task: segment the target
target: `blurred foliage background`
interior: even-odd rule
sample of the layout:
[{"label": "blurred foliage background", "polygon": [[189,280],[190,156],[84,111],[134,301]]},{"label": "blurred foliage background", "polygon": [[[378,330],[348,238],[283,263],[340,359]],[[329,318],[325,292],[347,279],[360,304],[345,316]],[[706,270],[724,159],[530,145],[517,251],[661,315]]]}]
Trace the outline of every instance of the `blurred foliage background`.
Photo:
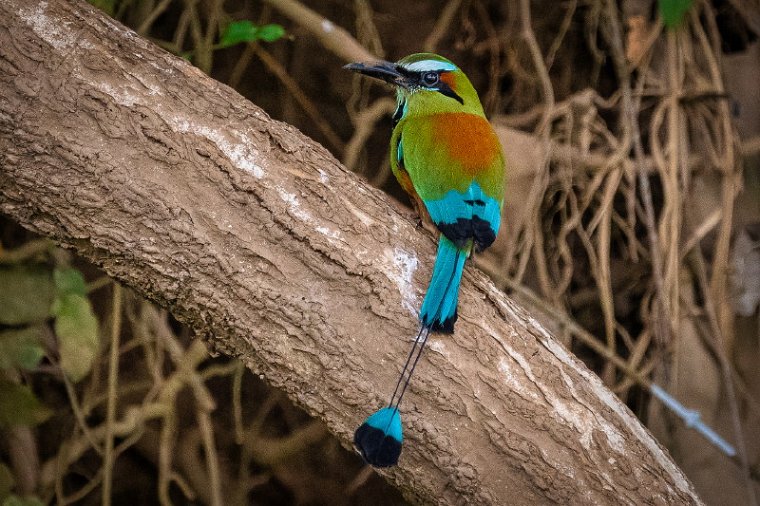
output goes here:
[{"label": "blurred foliage background", "polygon": [[[756,504],[760,488],[760,177],[760,3],[756,0],[566,0],[562,1],[430,0],[91,0],[93,4],[147,38],[231,86],[275,118],[291,123],[330,149],[350,169],[405,203],[409,203],[389,171],[387,147],[394,101],[386,88],[342,71],[342,64],[371,54],[391,60],[427,49],[451,58],[470,76],[505,146],[509,167],[505,226],[497,243],[475,262],[548,327],[619,395],[670,451],[709,504]],[[90,264],[0,218],[0,502],[4,504],[402,504],[404,499],[314,421],[234,360],[209,355],[202,343],[161,309],[116,284]],[[727,440],[738,452],[731,457],[706,441],[653,396],[652,384],[663,388]]]}]

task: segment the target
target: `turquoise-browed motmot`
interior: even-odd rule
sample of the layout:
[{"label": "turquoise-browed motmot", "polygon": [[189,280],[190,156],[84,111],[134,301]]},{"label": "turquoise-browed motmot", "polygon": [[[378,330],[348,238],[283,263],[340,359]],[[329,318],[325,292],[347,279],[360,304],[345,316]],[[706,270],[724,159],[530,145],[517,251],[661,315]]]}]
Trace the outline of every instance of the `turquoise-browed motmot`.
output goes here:
[{"label": "turquoise-browed motmot", "polygon": [[406,361],[388,406],[368,417],[355,433],[354,442],[366,461],[373,466],[382,467],[396,465],[400,454],[403,438],[399,405],[430,332],[452,333],[456,319],[459,287],[465,261],[473,250],[481,250],[493,244],[499,229],[504,189],[505,163],[498,138],[486,118],[476,91],[464,73],[448,59],[431,53],[421,53],[408,56],[396,62],[351,63],[345,68],[394,84],[397,90],[397,107],[393,117],[394,125],[391,137],[390,154],[392,171],[405,191],[410,194],[419,213],[427,212],[440,233],[437,253],[432,276],[420,312],[421,327]]}]

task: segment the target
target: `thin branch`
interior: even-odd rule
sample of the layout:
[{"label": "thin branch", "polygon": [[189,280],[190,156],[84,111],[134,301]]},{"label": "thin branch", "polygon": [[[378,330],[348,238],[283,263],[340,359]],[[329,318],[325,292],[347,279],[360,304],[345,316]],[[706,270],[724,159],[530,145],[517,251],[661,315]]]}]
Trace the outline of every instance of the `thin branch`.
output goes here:
[{"label": "thin branch", "polygon": [[462,0],[449,0],[441,11],[435,24],[422,46],[425,52],[435,52],[441,40],[449,33],[451,25],[462,3]]},{"label": "thin branch", "polygon": [[389,98],[383,98],[376,101],[369,107],[361,111],[356,115],[354,134],[346,145],[343,157],[343,163],[350,171],[356,171],[360,154],[365,144],[375,130],[377,123],[395,110],[396,104],[394,100]]},{"label": "thin branch", "polygon": [[346,62],[358,61],[368,62],[378,60],[376,56],[370,53],[362,46],[347,31],[295,0],[263,0],[293,21],[308,30],[327,49],[331,51]]},{"label": "thin branch", "polygon": [[38,255],[49,252],[55,247],[55,243],[46,238],[26,242],[19,247],[12,250],[4,250],[0,244],[0,265],[4,265],[21,263]]},{"label": "thin branch", "polygon": [[265,65],[280,81],[295,99],[324,136],[333,148],[339,152],[343,152],[345,147],[344,143],[318,109],[301,89],[296,80],[292,78],[278,60],[272,57],[269,52],[264,49],[258,44],[253,44],[253,51]]},{"label": "thin branch", "polygon": [[108,368],[109,372],[107,385],[108,399],[106,410],[105,435],[105,442],[103,460],[103,473],[102,504],[107,506],[111,504],[113,470],[114,462],[114,439],[113,434],[118,396],[119,348],[121,330],[122,300],[122,288],[117,282],[113,284],[111,324],[111,335]]},{"label": "thin branch", "polygon": [[145,18],[139,26],[136,31],[139,35],[145,36],[147,35],[153,24],[160,15],[168,8],[172,1],[173,0],[161,0],[149,14]]}]

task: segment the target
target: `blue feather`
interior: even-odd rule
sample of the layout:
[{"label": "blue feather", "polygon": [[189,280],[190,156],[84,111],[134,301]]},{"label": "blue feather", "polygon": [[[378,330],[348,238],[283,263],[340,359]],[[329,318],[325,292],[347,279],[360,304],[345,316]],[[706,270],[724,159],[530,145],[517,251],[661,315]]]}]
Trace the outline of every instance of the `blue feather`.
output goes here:
[{"label": "blue feather", "polygon": [[454,224],[461,220],[470,220],[475,216],[488,223],[495,236],[498,232],[501,218],[501,207],[499,201],[487,195],[477,182],[472,182],[465,192],[454,190],[448,191],[443,198],[434,200],[425,200],[425,204],[433,221],[436,225]]},{"label": "blue feather", "polygon": [[469,199],[470,191],[460,192],[454,190],[450,190],[445,194],[443,198],[435,200],[424,200],[425,205],[430,215],[432,220],[436,225],[456,223],[460,219],[471,219],[473,213],[472,206],[465,201]]},{"label": "blue feather", "polygon": [[501,218],[501,206],[497,200],[485,194],[477,183],[473,182],[469,189],[472,200],[477,204],[472,207],[472,214],[477,217],[488,223],[495,236],[498,234]]},{"label": "blue feather", "polygon": [[423,325],[444,332],[453,332],[453,327],[456,317],[459,287],[465,261],[467,257],[467,251],[460,249],[444,235],[440,235],[438,249],[432,277],[425,296],[420,313],[420,318]]},{"label": "blue feather", "polygon": [[359,450],[366,462],[376,467],[386,467],[396,465],[400,455],[403,441],[402,424],[398,407],[387,407],[379,410],[367,418],[363,424],[354,433],[354,444]]},{"label": "blue feather", "polygon": [[439,230],[459,248],[468,252],[473,242],[479,250],[485,249],[493,243],[498,232],[501,218],[501,207],[499,201],[487,195],[477,182],[473,181],[467,189],[463,192],[451,190],[445,194],[443,198],[434,200],[423,200],[432,219]]}]

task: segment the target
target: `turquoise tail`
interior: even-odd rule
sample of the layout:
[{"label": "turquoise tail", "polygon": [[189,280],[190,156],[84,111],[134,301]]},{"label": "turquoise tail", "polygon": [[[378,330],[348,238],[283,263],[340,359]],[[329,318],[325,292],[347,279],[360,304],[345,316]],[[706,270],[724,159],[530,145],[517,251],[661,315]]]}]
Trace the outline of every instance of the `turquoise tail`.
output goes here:
[{"label": "turquoise tail", "polygon": [[375,467],[387,467],[396,465],[400,456],[403,442],[402,425],[399,406],[431,331],[452,332],[457,318],[458,293],[464,265],[470,249],[457,248],[451,240],[441,235],[431,281],[424,299],[420,315],[422,325],[405,363],[388,407],[383,408],[368,417],[354,433],[354,443],[366,462]]},{"label": "turquoise tail", "polygon": [[457,318],[457,308],[459,287],[465,261],[468,255],[468,250],[459,248],[445,236],[441,235],[439,241],[436,260],[434,265],[433,274],[430,282],[421,308],[420,317],[423,326],[427,326],[433,331],[452,333],[454,329],[454,324]]},{"label": "turquoise tail", "polygon": [[403,440],[401,417],[397,407],[387,407],[379,410],[367,418],[361,426],[354,433],[354,443],[367,463],[376,467],[389,467],[397,464],[401,451]]},{"label": "turquoise tail", "polygon": [[430,327],[422,326],[407,357],[388,406],[379,410],[365,420],[363,424],[354,433],[354,443],[366,462],[375,467],[389,467],[397,464],[402,448],[403,440],[402,425],[399,407],[424,348],[430,331]]}]

